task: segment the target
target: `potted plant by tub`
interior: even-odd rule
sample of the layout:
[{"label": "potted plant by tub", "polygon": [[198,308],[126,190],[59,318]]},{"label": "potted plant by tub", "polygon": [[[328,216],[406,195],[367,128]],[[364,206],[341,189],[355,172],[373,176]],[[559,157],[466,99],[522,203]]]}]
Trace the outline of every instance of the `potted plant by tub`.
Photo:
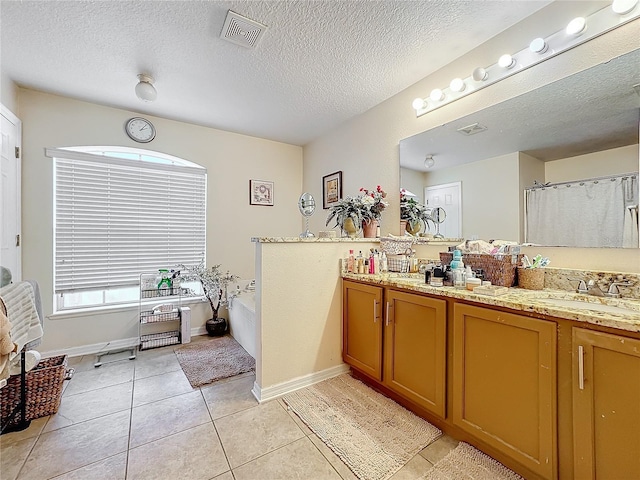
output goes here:
[{"label": "potted plant by tub", "polygon": [[186,270],[186,272],[180,274],[182,279],[188,281],[199,281],[202,287],[204,297],[207,299],[212,311],[212,318],[206,321],[206,330],[210,336],[220,336],[225,334],[229,328],[226,319],[218,316],[219,309],[228,304],[227,291],[228,284],[240,278],[227,272],[223,274],[220,269],[221,265],[214,265],[208,268],[202,262],[195,266],[191,267],[178,266],[182,270]]}]

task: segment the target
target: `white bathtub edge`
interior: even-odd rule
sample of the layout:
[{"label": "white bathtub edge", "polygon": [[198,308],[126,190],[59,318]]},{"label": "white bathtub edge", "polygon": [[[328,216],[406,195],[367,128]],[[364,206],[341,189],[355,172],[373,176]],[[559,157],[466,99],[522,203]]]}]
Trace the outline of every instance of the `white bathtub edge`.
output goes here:
[{"label": "white bathtub edge", "polygon": [[319,382],[339,375],[348,372],[350,368],[349,364],[342,363],[342,364],[317,372],[306,375],[278,384],[264,388],[261,388],[255,381],[251,392],[260,404],[280,397],[284,395]]}]

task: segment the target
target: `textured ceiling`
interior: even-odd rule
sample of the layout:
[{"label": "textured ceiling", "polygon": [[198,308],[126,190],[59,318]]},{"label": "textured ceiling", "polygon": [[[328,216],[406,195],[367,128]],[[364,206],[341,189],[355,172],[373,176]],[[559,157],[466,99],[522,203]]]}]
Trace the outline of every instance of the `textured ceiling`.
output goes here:
[{"label": "textured ceiling", "polygon": [[[549,1],[479,1],[475,0],[387,1],[140,1],[3,1],[0,5],[1,70],[18,85],[91,102],[298,145],[302,145],[399,92],[548,4]],[[248,49],[219,39],[228,9],[269,26],[256,49]],[[141,103],[134,95],[137,73],[154,75],[159,98],[152,104]]]},{"label": "textured ceiling", "polygon": [[[632,52],[530,92],[404,140],[400,142],[400,166],[425,172],[424,163],[426,154],[432,154],[436,162],[432,170],[449,167],[519,151],[527,153],[545,162],[638,143],[638,125],[640,121],[640,94],[633,88],[640,83],[640,49]],[[487,127],[486,131],[465,137],[456,130],[475,123]]]}]

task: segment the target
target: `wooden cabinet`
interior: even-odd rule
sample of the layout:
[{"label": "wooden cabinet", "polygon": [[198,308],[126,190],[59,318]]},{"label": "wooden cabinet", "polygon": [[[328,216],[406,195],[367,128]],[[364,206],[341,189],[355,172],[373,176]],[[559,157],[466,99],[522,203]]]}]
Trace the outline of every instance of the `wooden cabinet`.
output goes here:
[{"label": "wooden cabinet", "polygon": [[384,352],[384,370],[383,383],[399,394],[439,416],[445,419],[446,369],[446,301],[408,293],[388,290],[385,305]]},{"label": "wooden cabinet", "polygon": [[573,421],[574,477],[578,479],[640,479],[640,340],[578,328],[573,328]]},{"label": "wooden cabinet", "polygon": [[379,287],[344,281],[343,286],[343,349],[342,353],[344,362],[349,364],[378,381],[382,381],[382,320],[381,316],[383,289]]},{"label": "wooden cabinet", "polygon": [[549,479],[557,478],[556,427],[556,325],[551,322],[464,304],[456,304],[454,308],[453,353],[453,423],[492,447],[504,453],[541,477]]}]

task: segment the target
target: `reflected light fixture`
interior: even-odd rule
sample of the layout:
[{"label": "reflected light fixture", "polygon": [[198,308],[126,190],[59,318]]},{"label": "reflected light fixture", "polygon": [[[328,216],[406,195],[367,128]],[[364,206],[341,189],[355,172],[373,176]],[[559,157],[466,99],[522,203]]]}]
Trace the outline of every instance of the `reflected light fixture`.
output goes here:
[{"label": "reflected light fixture", "polygon": [[581,34],[585,31],[586,27],[586,19],[583,17],[576,17],[567,25],[566,30],[567,35],[577,36]]},{"label": "reflected light fixture", "polygon": [[530,43],[529,50],[534,53],[542,54],[548,51],[548,44],[546,43],[544,39],[540,37],[535,39]]},{"label": "reflected light fixture", "polygon": [[510,55],[508,54],[504,54],[499,58],[498,63],[499,66],[506,69],[509,69],[515,66],[516,62],[514,58]]},{"label": "reflected light fixture", "polygon": [[141,100],[145,102],[150,102],[154,101],[157,97],[157,92],[154,86],[153,87],[154,79],[149,75],[144,74],[140,74],[137,76],[140,82],[136,85],[135,90],[136,96]]},{"label": "reflected light fixture", "polygon": [[427,154],[424,162],[424,166],[427,170],[428,169],[432,168],[435,164],[435,160],[433,159],[433,155],[429,154],[428,156]]}]

